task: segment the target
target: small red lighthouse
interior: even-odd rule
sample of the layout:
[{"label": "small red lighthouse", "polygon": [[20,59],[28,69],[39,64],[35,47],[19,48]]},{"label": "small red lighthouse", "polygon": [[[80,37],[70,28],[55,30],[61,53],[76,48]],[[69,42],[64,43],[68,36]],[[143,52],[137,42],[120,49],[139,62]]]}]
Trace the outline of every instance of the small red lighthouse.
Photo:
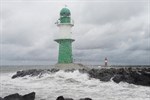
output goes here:
[{"label": "small red lighthouse", "polygon": [[105,58],[105,67],[109,66],[108,65],[108,61],[106,56]]}]

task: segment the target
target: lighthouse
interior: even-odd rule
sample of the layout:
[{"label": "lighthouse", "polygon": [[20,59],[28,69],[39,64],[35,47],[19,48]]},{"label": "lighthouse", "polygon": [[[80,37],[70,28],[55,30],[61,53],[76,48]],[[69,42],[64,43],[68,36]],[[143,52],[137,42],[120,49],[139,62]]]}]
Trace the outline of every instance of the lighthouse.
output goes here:
[{"label": "lighthouse", "polygon": [[59,45],[59,49],[58,58],[58,62],[56,63],[61,64],[68,64],[73,63],[72,48],[72,42],[76,40],[72,39],[71,34],[71,29],[74,25],[73,20],[71,18],[71,14],[70,10],[66,7],[65,7],[61,9],[60,13],[60,17],[57,21],[56,23],[59,28],[59,33],[57,39],[53,40],[56,41]]},{"label": "lighthouse", "polygon": [[106,56],[105,58],[105,67],[109,66],[108,65],[108,61]]}]

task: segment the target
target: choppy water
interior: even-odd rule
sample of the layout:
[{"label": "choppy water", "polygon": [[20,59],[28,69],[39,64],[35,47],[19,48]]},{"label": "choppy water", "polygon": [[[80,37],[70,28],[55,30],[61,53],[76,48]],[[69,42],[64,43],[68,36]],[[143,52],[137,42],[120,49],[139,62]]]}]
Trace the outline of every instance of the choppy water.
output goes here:
[{"label": "choppy water", "polygon": [[10,72],[0,73],[0,96],[3,97],[10,94],[15,93],[19,93],[23,95],[33,91],[36,92],[36,100],[42,100],[40,99],[51,100],[56,100],[57,97],[61,95],[65,97],[70,97],[75,99],[76,100],[80,98],[89,97],[93,99],[94,100],[150,100],[150,87],[141,86],[125,83],[121,83],[117,84],[112,81],[108,82],[102,82],[97,79],[90,78],[87,74],[80,73],[79,71],[72,72],[68,72],[60,71],[56,73],[49,73],[45,74],[41,77],[38,76],[34,77],[27,76],[22,78],[11,79],[11,76],[16,72],[11,71]]}]

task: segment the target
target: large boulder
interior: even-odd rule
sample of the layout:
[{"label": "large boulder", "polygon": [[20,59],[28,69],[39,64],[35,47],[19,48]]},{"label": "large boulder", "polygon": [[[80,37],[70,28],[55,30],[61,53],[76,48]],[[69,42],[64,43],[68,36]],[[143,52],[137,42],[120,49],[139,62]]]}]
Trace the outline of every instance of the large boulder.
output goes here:
[{"label": "large boulder", "polygon": [[102,81],[106,81],[104,82],[110,81],[110,80],[114,75],[115,74],[113,69],[106,69],[102,68],[104,69],[92,69],[89,71],[88,72],[88,73],[90,77],[100,79]]},{"label": "large boulder", "polygon": [[30,69],[32,70],[27,70],[19,71],[18,70],[16,74],[12,76],[12,79],[19,77],[23,77],[28,75],[32,76],[36,76],[44,72],[44,70]]},{"label": "large boulder", "polygon": [[81,100],[93,100],[90,98],[80,98],[82,99],[78,99]]},{"label": "large boulder", "polygon": [[144,70],[141,72],[133,72],[129,75],[134,78],[134,80],[133,84],[146,86],[150,86],[150,72],[144,71]]},{"label": "large boulder", "polygon": [[129,70],[125,72],[125,71],[126,70],[122,71],[119,70],[112,80],[117,83],[122,82],[120,81],[129,83],[133,84],[146,86],[150,86],[150,72],[147,72],[150,70],[142,69],[136,68],[138,69],[129,69]]},{"label": "large boulder", "polygon": [[53,68],[51,69],[33,69],[27,70],[17,71],[17,73],[16,74],[12,76],[12,79],[20,77],[23,77],[28,75],[31,76],[37,76],[41,77],[42,74],[52,72],[50,73],[54,73],[60,70],[58,69]]},{"label": "large boulder", "polygon": [[65,100],[63,96],[59,96],[59,98],[58,96],[56,100]]},{"label": "large boulder", "polygon": [[32,93],[27,94],[21,97],[23,97],[23,100],[34,100],[35,98],[35,92],[30,92]]},{"label": "large boulder", "polygon": [[21,96],[23,95],[20,95],[17,93],[9,95],[3,98],[0,98],[0,100],[34,100],[35,98],[35,92],[33,92],[28,94]]},{"label": "large boulder", "polygon": [[59,98],[58,96],[56,100],[74,100],[71,98],[64,98],[63,96],[59,96]]},{"label": "large boulder", "polygon": [[16,94],[12,94],[5,97],[4,96],[4,100],[24,100],[22,96],[17,93]]}]

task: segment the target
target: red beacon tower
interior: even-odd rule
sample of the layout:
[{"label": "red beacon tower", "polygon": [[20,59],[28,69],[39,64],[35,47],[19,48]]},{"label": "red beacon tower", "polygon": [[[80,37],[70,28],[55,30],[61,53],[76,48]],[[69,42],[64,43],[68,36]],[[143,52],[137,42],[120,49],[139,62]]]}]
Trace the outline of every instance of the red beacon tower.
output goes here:
[{"label": "red beacon tower", "polygon": [[109,66],[108,65],[108,61],[106,56],[105,58],[105,67]]}]

